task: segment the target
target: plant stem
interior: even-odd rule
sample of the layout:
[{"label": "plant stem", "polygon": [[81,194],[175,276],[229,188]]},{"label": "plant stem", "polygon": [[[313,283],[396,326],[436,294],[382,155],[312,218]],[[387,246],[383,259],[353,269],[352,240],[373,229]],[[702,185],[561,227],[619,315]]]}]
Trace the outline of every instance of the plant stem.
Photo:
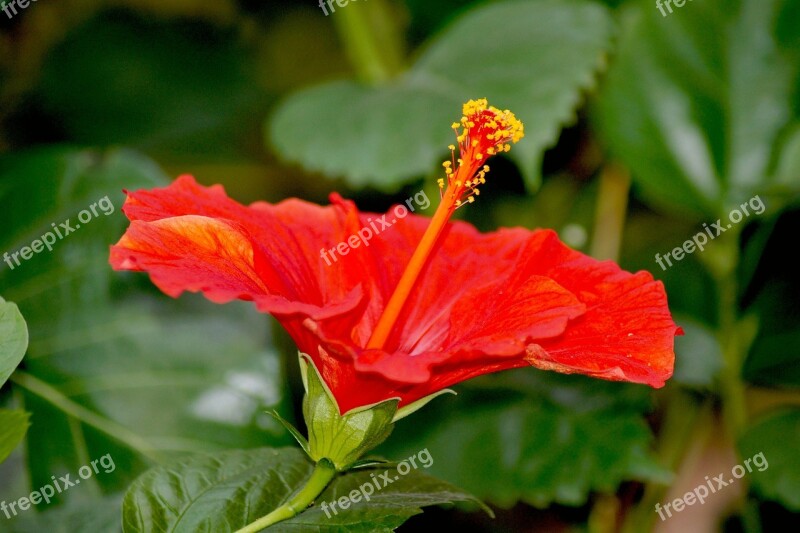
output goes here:
[{"label": "plant stem", "polygon": [[741,373],[744,357],[742,342],[742,334],[738,320],[738,284],[736,273],[739,260],[738,231],[732,236],[721,242],[720,259],[720,267],[714,274],[719,294],[719,323],[718,334],[723,356],[723,366],[720,377],[723,412],[727,429],[734,441],[742,434],[746,421],[746,406],[744,385],[741,378]]},{"label": "plant stem", "polygon": [[372,0],[367,3],[352,4],[332,15],[347,54],[361,81],[369,83],[379,83],[387,81],[402,70],[403,58],[402,36],[394,21],[394,17],[386,0]]},{"label": "plant stem", "polygon": [[620,165],[612,162],[603,169],[600,176],[600,183],[596,207],[594,230],[590,254],[597,259],[605,259],[618,260],[621,245],[631,181],[629,170]]},{"label": "plant stem", "polygon": [[317,498],[333,479],[336,475],[336,470],[332,463],[326,459],[322,459],[316,465],[309,479],[300,491],[288,501],[267,515],[237,531],[236,533],[256,533],[276,523],[293,517],[303,511]]},{"label": "plant stem", "polygon": [[104,433],[134,450],[152,461],[159,462],[162,458],[156,449],[147,441],[127,428],[92,411],[73,401],[51,385],[29,374],[18,370],[11,376],[10,381],[50,403],[71,417]]}]

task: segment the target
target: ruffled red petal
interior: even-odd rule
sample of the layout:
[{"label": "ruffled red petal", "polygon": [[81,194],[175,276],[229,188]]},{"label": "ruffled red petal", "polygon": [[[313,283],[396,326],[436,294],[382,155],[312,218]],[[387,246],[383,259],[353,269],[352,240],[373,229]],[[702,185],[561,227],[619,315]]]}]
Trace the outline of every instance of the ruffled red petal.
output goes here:
[{"label": "ruffled red petal", "polygon": [[239,299],[254,301],[259,310],[274,314],[296,341],[299,349],[312,357],[344,412],[395,396],[406,404],[470,377],[524,365],[661,386],[672,373],[673,340],[677,330],[668,311],[663,286],[646,273],[629,274],[610,262],[600,262],[565,247],[553,232],[506,229],[483,235],[466,223],[450,223],[382,351],[363,348],[429,220],[394,209],[383,215],[357,212],[354,205],[332,194],[332,206],[324,207],[292,199],[274,205],[258,203],[245,207],[229,199],[220,186],[204,187],[185,175],[167,188],[130,193],[123,209],[132,222],[127,232],[110,252],[113,268],[147,271],[156,285],[174,298],[184,291],[202,292],[215,303]]}]

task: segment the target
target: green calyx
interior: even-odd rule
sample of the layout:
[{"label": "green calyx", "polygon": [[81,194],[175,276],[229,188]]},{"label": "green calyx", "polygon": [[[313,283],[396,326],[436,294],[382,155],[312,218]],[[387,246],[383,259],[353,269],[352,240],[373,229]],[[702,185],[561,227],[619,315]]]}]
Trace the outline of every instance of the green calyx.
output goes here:
[{"label": "green calyx", "polygon": [[308,439],[306,451],[315,463],[327,458],[334,465],[337,471],[345,471],[352,467],[360,458],[385,440],[392,432],[399,399],[391,399],[341,415],[337,404],[310,357],[300,353],[300,363],[306,392],[303,402],[303,412],[308,430]]}]

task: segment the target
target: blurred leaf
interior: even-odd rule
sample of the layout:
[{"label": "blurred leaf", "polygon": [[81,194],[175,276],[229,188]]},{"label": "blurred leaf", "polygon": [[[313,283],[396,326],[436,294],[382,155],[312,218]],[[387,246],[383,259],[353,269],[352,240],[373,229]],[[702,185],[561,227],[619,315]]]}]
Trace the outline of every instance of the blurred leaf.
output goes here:
[{"label": "blurred leaf", "polygon": [[0,409],[0,463],[2,463],[16,448],[23,439],[30,424],[29,419],[30,414],[20,410],[12,410]]},{"label": "blurred leaf", "polygon": [[[147,472],[132,485],[124,499],[123,530],[127,532],[158,531],[203,532],[233,531],[264,516],[278,507],[303,486],[311,474],[313,465],[301,450],[292,448],[224,452],[215,455],[189,458],[171,467],[160,467]],[[294,518],[269,527],[266,531],[283,532],[304,532],[313,530],[320,533],[391,532],[408,518],[421,512],[421,507],[461,501],[477,502],[474,497],[448,484],[413,470],[372,495],[369,502],[356,502],[347,510],[328,511],[330,518],[318,507],[324,502],[332,502],[364,484],[372,485],[372,476],[379,477],[387,469],[371,469],[339,475],[317,499],[317,504]]]},{"label": "blurred leaf", "polygon": [[41,81],[36,94],[46,112],[57,118],[57,122],[72,142],[97,145],[130,144],[162,153],[196,155],[241,153],[243,125],[248,122],[257,129],[262,115],[266,112],[265,95],[254,81],[256,69],[252,51],[243,47],[234,28],[223,29],[206,22],[189,18],[166,21],[138,16],[129,11],[105,11],[72,31],[49,54],[42,68]]},{"label": "blurred leaf", "polygon": [[22,360],[28,347],[28,333],[26,323],[17,306],[13,303],[6,301],[0,296],[0,389],[4,384]]},{"label": "blurred leaf", "polygon": [[71,533],[80,532],[103,533],[121,533],[120,517],[121,509],[121,495],[113,495],[104,498],[83,502],[70,504],[40,513],[31,511],[22,515],[8,525],[7,533],[40,533],[44,531],[51,533]]},{"label": "blurred leaf", "polygon": [[762,452],[768,466],[761,471],[755,468],[748,476],[756,492],[766,499],[777,501],[794,512],[800,511],[800,463],[797,459],[796,443],[800,442],[800,410],[794,408],[761,420],[752,425],[740,441],[739,446],[741,456],[744,460]]},{"label": "blurred leaf", "polygon": [[422,448],[428,448],[435,461],[430,472],[502,507],[511,507],[519,500],[541,507],[556,503],[575,506],[584,504],[592,491],[614,492],[622,481],[633,479],[666,481],[671,475],[656,463],[649,451],[652,436],[642,414],[648,408],[647,393],[643,388],[624,384],[603,382],[579,376],[566,376],[525,369],[480,378],[461,386],[458,397],[438,399],[415,415],[413,424],[399,422],[392,438],[380,448],[382,454],[392,458],[407,456]]},{"label": "blurred leaf", "polygon": [[685,335],[675,338],[675,350],[676,356],[673,380],[685,385],[697,387],[711,387],[723,365],[723,359],[720,345],[713,331],[706,326],[687,317],[676,317],[676,322],[684,329]]},{"label": "blurred leaf", "polygon": [[800,387],[800,331],[795,329],[790,331],[761,337],[755,344],[747,360],[744,371],[749,381],[763,385]]},{"label": "blurred leaf", "polygon": [[764,287],[754,306],[760,317],[761,327],[759,334],[751,349],[744,366],[743,374],[749,381],[763,385],[800,387],[800,330],[797,325],[798,302],[796,298],[787,298],[786,295],[797,295],[797,284],[773,280]]},{"label": "blurred leaf", "polygon": [[[153,288],[145,275],[113,272],[108,264],[108,247],[122,235],[128,222],[120,210],[124,200],[121,190],[165,185],[168,180],[150,161],[127,151],[96,152],[49,149],[0,159],[0,200],[10,208],[0,212],[0,225],[17,230],[0,236],[0,246],[15,251],[69,219],[74,232],[55,240],[52,251],[43,250],[12,270],[0,271],[0,282],[9,289],[28,320],[32,337],[24,371],[14,383],[24,391],[25,408],[32,413],[32,427],[28,435],[28,464],[33,486],[42,486],[55,474],[74,473],[90,460],[110,453],[117,466],[115,474],[91,478],[108,492],[124,488],[144,468],[143,459],[159,459],[172,454],[290,442],[287,434],[263,411],[276,408],[286,416],[284,387],[279,361],[270,349],[266,319],[245,302],[221,307],[192,294],[174,301]],[[78,226],[77,216],[93,204],[101,206],[97,216]],[[88,491],[74,490],[64,494],[70,499],[86,499]],[[8,201],[24,197],[26,202]]]},{"label": "blurred leaf", "polygon": [[416,39],[426,38],[432,33],[439,30],[456,17],[480,4],[490,3],[485,0],[440,0],[433,2],[426,0],[405,0],[405,5],[411,16],[411,22],[408,29]]},{"label": "blurred leaf", "polygon": [[800,209],[791,209],[783,212],[776,222],[768,224],[769,235],[762,237],[759,226],[746,244],[744,258],[756,264],[746,269],[753,272],[749,275],[753,280],[743,301],[749,315],[758,320],[758,334],[749,351],[743,370],[743,375],[749,382],[772,387],[800,389],[800,329],[797,324],[800,313],[800,280],[797,275],[797,267],[793,261],[787,261],[787,248],[794,247],[800,227]]},{"label": "blurred leaf", "polygon": [[665,17],[651,5],[641,3],[626,10],[624,33],[618,55],[599,98],[597,118],[611,151],[631,168],[646,197],[654,204],[704,216],[718,216],[756,194],[774,193],[769,208],[778,208],[780,194],[796,194],[800,188],[800,174],[788,179],[787,171],[776,169],[776,162],[790,157],[787,151],[796,151],[796,143],[784,135],[799,124],[798,109],[792,101],[800,73],[800,50],[783,44],[781,34],[800,34],[800,17],[786,18],[780,12],[795,0],[710,0],[685,5],[678,13]]},{"label": "blurred leaf", "polygon": [[352,186],[372,185],[390,191],[415,177],[435,171],[445,147],[454,141],[450,124],[459,118],[462,103],[471,98],[487,97],[492,105],[510,109],[524,122],[526,136],[509,154],[519,164],[531,190],[538,186],[542,151],[556,141],[562,126],[573,118],[582,92],[593,85],[595,73],[601,66],[612,34],[612,21],[604,7],[580,0],[559,1],[544,0],[535,2],[499,2],[469,12],[432,41],[408,73],[386,86],[370,87],[347,81],[330,83],[294,94],[281,106],[268,124],[270,139],[279,154],[310,169],[332,176],[343,175]]}]

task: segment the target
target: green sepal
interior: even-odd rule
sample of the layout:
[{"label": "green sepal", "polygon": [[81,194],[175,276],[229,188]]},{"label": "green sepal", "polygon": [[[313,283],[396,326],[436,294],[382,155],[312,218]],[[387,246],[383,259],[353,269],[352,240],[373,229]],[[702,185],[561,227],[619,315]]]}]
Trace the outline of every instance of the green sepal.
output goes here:
[{"label": "green sepal", "polygon": [[392,422],[395,422],[412,414],[423,407],[432,400],[437,397],[446,394],[458,395],[453,389],[443,389],[418,400],[403,407],[397,410]]},{"label": "green sepal", "polygon": [[289,422],[282,417],[275,409],[271,411],[266,411],[266,413],[274,418],[291,434],[306,453],[310,456],[310,448],[307,439]]},{"label": "green sepal", "polygon": [[399,400],[395,398],[351,411],[344,415],[340,413],[337,402],[322,378],[310,357],[300,352],[300,364],[306,392],[303,402],[303,412],[309,434],[308,440],[310,457],[316,462],[326,458],[333,463],[338,471],[345,471],[352,467],[361,457],[384,441],[391,433],[394,426],[392,421],[396,414]]},{"label": "green sepal", "polygon": [[385,467],[390,465],[390,462],[386,460],[376,459],[363,459],[357,461],[350,466],[350,470],[354,470],[358,469],[376,467]]}]

